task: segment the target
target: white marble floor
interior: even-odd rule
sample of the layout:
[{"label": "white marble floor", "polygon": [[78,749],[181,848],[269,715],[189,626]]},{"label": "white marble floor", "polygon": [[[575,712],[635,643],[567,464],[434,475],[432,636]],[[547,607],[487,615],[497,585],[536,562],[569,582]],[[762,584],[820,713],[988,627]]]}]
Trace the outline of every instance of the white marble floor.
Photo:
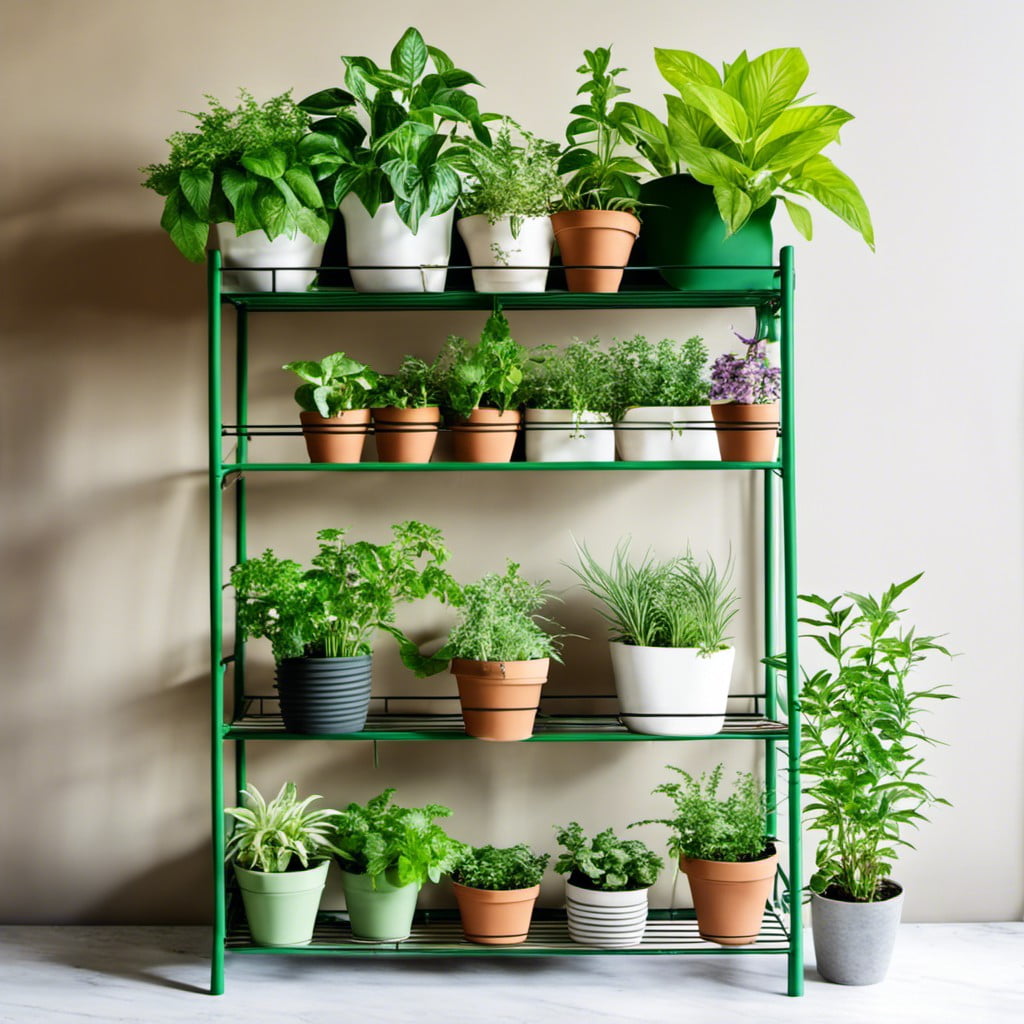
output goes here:
[{"label": "white marble floor", "polygon": [[803,999],[786,998],[784,958],[771,956],[719,957],[583,957],[511,961],[358,961],[286,957],[229,956],[226,995],[208,997],[207,933],[203,928],[6,926],[0,929],[0,1021],[13,1023],[73,1021],[123,1022],[230,1021],[251,1024],[298,1024],[343,1021],[358,1024],[571,1024],[741,1024],[795,1024],[801,1022],[972,1024],[1024,1021],[1024,924],[902,925],[889,978],[878,987],[848,988],[824,984],[814,971],[811,950]]}]

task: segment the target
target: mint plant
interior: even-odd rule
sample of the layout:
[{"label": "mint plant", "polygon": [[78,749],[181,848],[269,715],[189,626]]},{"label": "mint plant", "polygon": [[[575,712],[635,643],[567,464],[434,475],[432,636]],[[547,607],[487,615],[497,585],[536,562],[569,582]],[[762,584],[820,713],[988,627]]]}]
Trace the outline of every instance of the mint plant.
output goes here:
[{"label": "mint plant", "polygon": [[569,882],[582,888],[608,892],[637,890],[653,885],[664,865],[663,859],[638,840],[624,840],[615,835],[612,829],[603,830],[592,838],[587,837],[578,822],[571,822],[566,826],[556,826],[556,839],[564,848],[554,866],[555,872],[569,876]]},{"label": "mint plant", "polygon": [[421,808],[406,808],[390,802],[396,789],[389,787],[363,805],[353,802],[335,816],[332,841],[337,862],[348,873],[370,875],[374,887],[378,877],[384,874],[392,885],[424,884],[428,879],[437,883],[443,874],[450,872],[464,854],[466,846],[448,835],[435,819],[449,817],[452,810],[440,804],[428,804]]},{"label": "mint plant", "polygon": [[[798,711],[801,715],[801,771],[806,780],[804,813],[810,829],[823,833],[816,852],[816,870],[809,882],[810,891],[866,903],[883,898],[883,880],[889,875],[899,847],[912,847],[901,833],[904,826],[916,827],[927,818],[923,812],[931,805],[950,805],[927,789],[920,746],[939,742],[925,733],[920,719],[932,701],[954,699],[944,686],[912,688],[910,678],[933,653],[951,656],[936,636],[920,634],[913,627],[905,628],[897,601],[923,574],[918,574],[903,582],[890,585],[879,598],[850,592],[832,599],[801,594],[801,600],[812,607],[811,615],[798,620],[812,629],[801,636],[812,639],[827,658],[827,666],[812,673],[804,671]],[[765,659],[765,663],[785,674],[785,655]]]},{"label": "mint plant", "polygon": [[273,800],[266,801],[256,786],[250,783],[243,792],[243,806],[226,809],[226,813],[235,819],[236,823],[226,845],[225,859],[249,870],[276,873],[305,869],[313,863],[327,859],[335,851],[330,841],[333,830],[331,818],[339,812],[326,808],[311,810],[309,805],[320,798],[317,794],[298,801],[296,784],[287,781]]},{"label": "mint plant", "polygon": [[614,341],[609,352],[610,371],[613,379],[612,408],[614,419],[621,419],[626,410],[633,407],[675,406],[680,407],[700,406],[708,404],[709,386],[706,369],[708,353],[701,337],[694,336],[681,343],[667,338],[653,344],[640,334],[631,338]]},{"label": "mint plant", "polygon": [[471,888],[493,891],[507,891],[531,888],[540,883],[550,858],[549,854],[535,854],[525,843],[506,848],[497,848],[491,845],[467,848],[452,871],[452,880]]},{"label": "mint plant", "polygon": [[781,393],[781,371],[779,367],[771,365],[767,357],[767,341],[744,337],[734,332],[747,347],[744,355],[724,354],[718,358],[712,366],[710,397],[711,401],[731,401],[740,404],[770,404],[779,400]]},{"label": "mint plant", "polygon": [[293,394],[301,410],[318,413],[325,418],[335,417],[344,411],[369,407],[370,397],[379,376],[367,366],[347,356],[342,352],[338,352],[319,361],[294,361],[283,365],[282,369],[295,373],[303,382]]},{"label": "mint plant", "polygon": [[714,861],[737,862],[757,860],[772,852],[765,836],[766,804],[764,791],[750,772],[738,772],[733,792],[724,799],[717,796],[724,768],[721,763],[709,772],[704,772],[697,778],[680,768],[670,765],[665,767],[681,776],[684,781],[661,783],[651,792],[669,797],[675,804],[672,818],[646,820],[633,823],[630,827],[653,824],[663,825],[672,830],[668,845],[671,854],[676,857]]},{"label": "mint plant", "polygon": [[142,184],[166,198],[161,223],[183,256],[200,263],[205,257],[210,225],[223,222],[233,223],[239,235],[262,229],[270,241],[282,235],[293,237],[299,230],[316,242],[326,241],[331,221],[315,179],[306,144],[310,134],[311,118],[293,102],[290,91],[259,104],[247,90],[240,90],[241,102],[232,109],[208,94],[209,112],[189,113],[199,123],[197,132],[175,132],[166,140],[171,148],[167,162],[141,168],[147,179]]}]

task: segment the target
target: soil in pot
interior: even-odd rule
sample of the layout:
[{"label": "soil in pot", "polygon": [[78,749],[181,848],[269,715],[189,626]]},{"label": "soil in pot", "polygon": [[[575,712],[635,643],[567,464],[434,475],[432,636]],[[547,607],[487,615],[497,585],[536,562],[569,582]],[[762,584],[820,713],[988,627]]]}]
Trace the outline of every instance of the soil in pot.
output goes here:
[{"label": "soil in pot", "polygon": [[365,438],[369,432],[370,409],[359,409],[340,412],[336,417],[325,418],[316,412],[302,411],[300,417],[308,455],[312,463],[354,463],[360,461]]},{"label": "soil in pot", "polygon": [[241,892],[252,939],[257,945],[280,946],[307,946],[312,939],[316,915],[325,884],[329,861],[324,861],[306,870],[271,873],[248,870],[235,864],[234,868]]},{"label": "soil in pot", "polygon": [[367,655],[345,658],[307,658],[283,659],[276,667],[276,681],[284,727],[287,732],[316,735],[361,732],[365,726],[371,692],[372,656]]},{"label": "soil in pot", "polygon": [[354,940],[369,942],[399,942],[409,937],[420,887],[412,883],[398,887],[388,880],[386,873],[372,877],[366,874],[356,874],[342,869],[342,882]]},{"label": "soil in pot", "polygon": [[521,413],[517,410],[500,411],[496,409],[478,408],[473,410],[469,418],[451,427],[454,461],[467,462],[507,462],[511,459],[521,419]]},{"label": "soil in pot", "polygon": [[477,661],[465,659],[452,659],[451,672],[456,677],[466,733],[480,739],[500,741],[517,741],[531,737],[542,688],[548,677],[549,658],[524,661]]},{"label": "soil in pot", "polygon": [[578,268],[565,270],[569,292],[603,293],[617,292],[622,281],[623,271],[615,268],[625,267],[640,229],[640,221],[633,215],[624,211],[602,210],[562,211],[551,215],[555,238],[560,250],[563,266]]},{"label": "soil in pot", "polygon": [[779,856],[771,844],[767,854],[758,860],[742,862],[725,862],[680,858],[680,867],[688,876],[701,937],[707,941],[726,946],[752,945],[760,932],[766,903],[771,894]]},{"label": "soil in pot", "polygon": [[540,891],[540,885],[518,890],[486,890],[465,886],[453,880],[452,887],[459,909],[464,937],[470,942],[486,945],[514,945],[526,940],[535,903]]},{"label": "soil in pot", "polygon": [[712,403],[711,410],[715,421],[717,438],[722,461],[729,462],[771,462],[775,460],[778,447],[779,403],[759,404],[730,403]]},{"label": "soil in pot", "polygon": [[374,434],[378,461],[393,463],[426,463],[430,461],[437,440],[440,414],[437,406],[421,408],[406,408],[386,407],[373,409]]}]

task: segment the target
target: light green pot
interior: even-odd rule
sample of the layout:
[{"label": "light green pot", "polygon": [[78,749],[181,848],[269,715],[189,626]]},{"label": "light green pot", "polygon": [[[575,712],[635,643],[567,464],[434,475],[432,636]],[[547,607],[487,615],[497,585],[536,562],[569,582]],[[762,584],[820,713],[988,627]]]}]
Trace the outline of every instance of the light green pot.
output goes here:
[{"label": "light green pot", "polygon": [[414,882],[400,887],[392,884],[385,875],[370,876],[366,874],[355,874],[342,870],[343,887],[354,940],[371,942],[399,942],[409,937],[420,886]]},{"label": "light green pot", "polygon": [[311,942],[317,911],[325,884],[329,861],[324,861],[307,870],[276,873],[251,871],[234,864],[235,874],[239,884],[252,939],[257,945],[278,946],[305,946]]}]

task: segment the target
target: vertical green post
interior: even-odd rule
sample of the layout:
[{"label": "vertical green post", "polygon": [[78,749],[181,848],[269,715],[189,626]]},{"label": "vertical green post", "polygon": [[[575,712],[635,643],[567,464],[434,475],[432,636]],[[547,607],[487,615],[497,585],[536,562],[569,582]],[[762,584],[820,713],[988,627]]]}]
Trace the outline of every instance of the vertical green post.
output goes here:
[{"label": "vertical green post", "polygon": [[224,865],[225,834],[222,724],[223,720],[224,688],[222,595],[221,591],[223,566],[222,535],[223,515],[221,444],[221,260],[219,251],[211,251],[208,257],[207,272],[208,313],[208,356],[209,528],[211,703],[211,793],[213,889],[214,893],[210,991],[213,996],[224,992],[224,958],[226,931],[226,903]]},{"label": "vertical green post", "polygon": [[788,958],[788,991],[791,996],[803,995],[802,861],[799,680],[798,644],[799,640],[796,526],[795,423],[794,314],[794,263],[792,246],[781,250],[781,346],[782,408],[781,421],[785,635],[788,712],[788,810],[790,921],[790,952]]},{"label": "vertical green post", "polygon": [[[766,469],[763,474],[763,510],[764,530],[763,545],[764,627],[764,653],[766,657],[776,654],[777,635],[776,630],[776,511],[774,471]],[[767,739],[765,746],[765,767],[767,809],[766,834],[775,837],[778,827],[777,744],[774,739]],[[765,707],[765,717],[774,720],[777,715],[776,673],[772,667],[764,666]]]},{"label": "vertical green post", "polygon": [[[248,435],[243,431],[248,424],[248,310],[244,307],[236,307],[236,377],[235,384],[236,398],[235,421],[240,431],[237,440],[237,463],[248,462]],[[235,481],[235,563],[243,562],[247,556],[247,478],[242,474]],[[245,701],[245,645],[239,625],[236,608],[233,670],[234,690],[234,718],[242,717]],[[247,781],[246,741],[239,740],[234,743],[236,802],[241,803],[241,793]]]}]

